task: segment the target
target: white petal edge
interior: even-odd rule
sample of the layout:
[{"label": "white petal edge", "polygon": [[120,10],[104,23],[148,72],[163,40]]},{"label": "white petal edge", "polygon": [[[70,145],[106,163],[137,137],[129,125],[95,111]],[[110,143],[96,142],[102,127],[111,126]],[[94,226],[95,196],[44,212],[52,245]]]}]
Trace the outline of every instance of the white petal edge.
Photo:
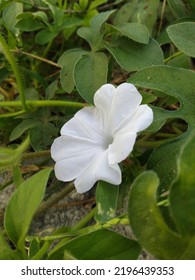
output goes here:
[{"label": "white petal edge", "polygon": [[137,134],[134,132],[127,132],[125,133],[116,135],[112,144],[110,146],[109,144],[108,153],[108,158],[109,164],[115,164],[120,162],[126,158],[130,153],[133,149],[135,142]]},{"label": "white petal edge", "polygon": [[129,83],[124,83],[115,88],[109,84],[102,86],[95,94],[94,98],[94,102],[97,108],[102,116],[104,129],[105,131],[109,130],[112,135],[120,125],[121,126],[125,119],[131,116],[141,103],[142,97],[140,93],[137,90],[135,86]]},{"label": "white petal edge", "polygon": [[85,107],[77,112],[74,117],[64,124],[62,128],[61,129],[61,135],[68,135],[81,137],[83,138],[95,140],[96,142],[101,141],[102,137],[102,132],[101,125],[99,121],[99,117],[97,114],[97,109],[94,107]]},{"label": "white petal edge", "polygon": [[140,105],[131,117],[127,119],[126,120],[122,125],[118,128],[117,133],[123,133],[128,131],[135,132],[139,132],[144,130],[150,126],[153,121],[153,117],[154,118],[152,109],[147,105]]},{"label": "white petal edge", "polygon": [[108,150],[100,152],[97,156],[96,154],[96,156],[81,174],[77,178],[74,183],[78,193],[82,193],[86,192],[92,188],[97,181],[102,180],[115,185],[119,185],[121,182],[121,171],[118,165],[118,164],[109,165],[108,162]]},{"label": "white petal edge", "polygon": [[58,180],[66,182],[71,181],[78,177],[85,169],[85,166],[89,164],[89,162],[93,159],[93,155],[92,157],[88,157],[90,156],[88,155],[84,156],[75,158],[71,158],[58,161],[55,165],[54,168],[55,175]]},{"label": "white petal edge", "polygon": [[95,142],[93,140],[70,136],[68,135],[64,135],[55,139],[52,145],[51,146],[51,156],[53,160],[57,162],[58,161],[67,159],[84,157],[86,155],[95,155],[99,152],[100,148],[100,146]]}]

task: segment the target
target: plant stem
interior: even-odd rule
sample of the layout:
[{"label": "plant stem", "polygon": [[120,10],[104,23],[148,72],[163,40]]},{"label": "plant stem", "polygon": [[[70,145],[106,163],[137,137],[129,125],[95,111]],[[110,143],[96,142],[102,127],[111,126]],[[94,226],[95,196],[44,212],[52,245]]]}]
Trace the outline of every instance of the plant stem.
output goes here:
[{"label": "plant stem", "polygon": [[97,210],[96,208],[93,208],[89,213],[74,226],[72,227],[71,231],[77,230],[82,228],[94,217],[95,213]]},{"label": "plant stem", "polygon": [[102,229],[107,229],[120,224],[123,225],[129,225],[129,220],[126,214],[123,216],[114,218],[108,221],[104,224],[101,224],[97,223],[93,225],[79,229],[75,230],[75,229],[73,226],[70,231],[64,233],[53,235],[41,237],[38,237],[39,240],[46,241],[50,241],[58,239],[62,239],[65,238],[64,242],[65,241],[70,239],[68,238],[74,237],[85,234],[89,233]]},{"label": "plant stem", "polygon": [[34,54],[33,54],[17,49],[11,51],[19,54],[23,54],[25,55],[41,61],[54,66],[58,68],[61,68],[58,64],[45,58],[38,56]]},{"label": "plant stem", "polygon": [[19,110],[21,111],[10,113],[2,114],[0,115],[0,119],[3,118],[15,117],[23,114],[27,111],[25,110]]},{"label": "plant stem", "polygon": [[42,214],[44,212],[50,207],[54,204],[56,203],[66,195],[72,191],[75,189],[73,188],[75,188],[73,183],[70,183],[60,191],[54,194],[49,198],[48,199],[48,200],[42,202],[42,203],[36,214],[37,215]]},{"label": "plant stem", "polygon": [[43,256],[44,256],[51,244],[50,242],[45,242],[41,249],[37,252],[38,253],[34,255],[31,259],[32,260],[41,260]]},{"label": "plant stem", "polygon": [[11,52],[10,51],[8,46],[2,35],[0,33],[0,43],[3,50],[3,52],[5,56],[11,65],[13,72],[14,72],[18,87],[18,89],[21,101],[22,108],[23,108],[26,112],[28,108],[27,107],[24,90],[22,79],[20,73],[20,72],[16,63],[13,57]]},{"label": "plant stem", "polygon": [[179,56],[183,54],[181,51],[179,51],[177,52],[165,59],[164,58],[164,63],[166,63],[172,59]]},{"label": "plant stem", "polygon": [[33,152],[23,154],[22,158],[23,160],[26,159],[30,159],[40,157],[50,156],[50,151],[48,150],[45,151]]},{"label": "plant stem", "polygon": [[18,166],[13,166],[12,173],[13,171],[13,180],[16,187],[17,189],[23,181],[22,175],[20,169],[21,168],[17,165]]},{"label": "plant stem", "polygon": [[[26,100],[26,105],[30,107],[42,107],[59,106],[69,107],[82,108],[87,105],[84,103],[68,101],[52,100],[28,100],[27,102]],[[12,107],[22,107],[22,102],[20,101],[3,101],[1,102],[0,103],[0,107],[7,107],[5,106]]]}]

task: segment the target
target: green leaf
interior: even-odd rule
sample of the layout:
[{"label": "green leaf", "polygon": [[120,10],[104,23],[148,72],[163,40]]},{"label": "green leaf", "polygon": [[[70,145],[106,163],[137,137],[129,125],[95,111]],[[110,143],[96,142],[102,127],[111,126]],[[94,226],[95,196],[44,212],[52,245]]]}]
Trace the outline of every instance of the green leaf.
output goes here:
[{"label": "green leaf", "polygon": [[39,151],[47,149],[52,143],[55,137],[56,138],[58,134],[58,129],[51,123],[46,122],[44,123],[40,122],[33,128],[31,128],[30,133],[30,138],[31,144],[33,148],[35,151]]},{"label": "green leaf", "polygon": [[22,258],[22,257],[19,252],[12,250],[8,244],[5,240],[5,238],[4,238],[2,233],[0,231],[0,249],[1,247],[0,254],[0,260],[21,260]]},{"label": "green leaf", "polygon": [[174,58],[169,61],[168,61],[167,65],[174,67],[180,68],[184,68],[189,69],[192,67],[191,59],[188,55],[182,54]]},{"label": "green leaf", "polygon": [[23,251],[25,250],[24,245],[25,247],[24,241],[33,217],[37,210],[44,196],[46,184],[50,173],[52,169],[48,168],[34,175],[21,184],[19,188],[15,191],[10,200],[7,206],[5,213],[5,219],[4,223],[7,234],[9,238],[16,246],[19,250]]},{"label": "green leaf", "polygon": [[186,0],[168,0],[168,4],[173,14],[176,18],[181,18],[191,15],[192,13],[190,9],[190,6],[185,2],[193,2],[193,0],[192,1]]},{"label": "green leaf", "polygon": [[60,74],[60,81],[63,88],[66,92],[71,93],[74,88],[75,84],[74,79],[74,70],[75,66],[78,61],[83,55],[87,53],[88,52],[81,50],[83,49],[70,49],[62,54],[59,59],[58,62],[58,63],[62,68]]},{"label": "green leaf", "polygon": [[101,47],[103,35],[103,33],[101,29],[103,24],[104,24],[109,17],[114,11],[112,10],[113,11],[109,11],[101,13],[93,17],[90,23],[90,27],[82,27],[78,29],[77,34],[88,42],[92,50],[93,49],[95,51],[100,49]]},{"label": "green leaf", "polygon": [[11,3],[10,3],[3,9],[2,18],[6,26],[11,32],[17,36],[18,36],[20,32],[18,28],[15,27],[16,24],[18,20],[16,19],[17,15],[18,15],[23,12],[23,4],[18,2],[13,2]]},{"label": "green leaf", "polygon": [[95,93],[101,86],[107,82],[107,78],[108,64],[107,56],[103,53],[100,52],[96,53],[91,53],[91,55],[86,55],[81,57],[81,58],[76,64],[74,71],[74,77],[76,86],[79,93],[86,101],[92,104],[93,104],[93,98]]},{"label": "green leaf", "polygon": [[195,23],[193,22],[184,22],[176,24],[170,26],[167,28],[167,32],[169,36],[172,41],[176,46],[179,50],[188,55],[192,57],[195,57]]},{"label": "green leaf", "polygon": [[145,25],[138,23],[121,23],[121,24],[114,26],[115,25],[111,25],[112,27],[113,28],[118,31],[123,35],[134,41],[139,42],[137,43],[148,44],[149,42],[149,33],[147,28]]},{"label": "green leaf", "polygon": [[109,184],[109,183],[101,181],[99,181],[97,186],[96,193],[96,198],[97,212],[95,216],[96,221],[100,223],[104,223],[109,220],[115,217],[116,213],[118,199],[119,191],[119,186]]},{"label": "green leaf", "polygon": [[116,233],[109,230],[102,229],[97,231],[80,236],[67,243],[57,252],[50,256],[50,259],[60,259],[66,252],[73,257],[77,259],[84,260],[130,260],[137,259],[140,253],[141,249],[137,242],[124,237]]},{"label": "green leaf", "polygon": [[159,180],[156,174],[152,171],[147,171],[138,176],[131,187],[128,209],[129,218],[132,229],[141,246],[152,254],[159,259],[179,259],[185,251],[188,242],[180,236],[171,230],[165,223],[161,215],[160,209],[158,208],[156,198],[156,192],[159,184]]},{"label": "green leaf", "polygon": [[89,44],[92,50],[94,48],[92,47],[97,47],[97,49],[100,43],[101,43],[102,37],[103,36],[101,36],[95,32],[94,31],[91,27],[82,27],[78,29],[77,34],[82,38],[86,40]]},{"label": "green leaf", "polygon": [[183,146],[179,157],[177,166],[178,170],[177,176],[171,187],[170,192],[170,197],[169,195],[171,213],[174,220],[177,226],[179,231],[184,235],[188,235],[195,236],[195,218],[194,220],[195,214],[195,172],[194,174],[195,166],[195,155],[193,151],[195,150],[195,134],[193,133],[187,140]]},{"label": "green leaf", "polygon": [[5,147],[1,147],[0,150],[0,170],[5,170],[11,168],[18,165],[20,163],[23,152],[28,148],[29,144],[29,137],[28,137],[15,149]]},{"label": "green leaf", "polygon": [[157,148],[151,155],[148,162],[148,168],[155,170],[160,178],[161,182],[161,189],[167,189],[170,183],[176,175],[176,164],[179,154],[181,148],[189,135],[195,127],[195,95],[193,94],[195,86],[195,74],[193,71],[166,66],[155,66],[150,68],[144,69],[132,75],[129,81],[138,86],[164,92],[168,95],[175,97],[180,103],[180,109],[175,111],[168,111],[158,108],[157,107],[154,123],[156,122],[156,115],[157,117],[157,123],[158,125],[167,119],[174,118],[180,118],[184,120],[188,123],[188,131],[180,137],[170,141],[163,145]]},{"label": "green leaf", "polygon": [[176,98],[180,103],[180,109],[175,111],[169,112],[171,111],[162,110],[168,115],[164,114],[164,117],[166,120],[167,116],[174,118],[181,118],[185,120],[190,126],[195,127],[194,119],[195,115],[195,95],[193,94],[195,86],[195,74],[192,70],[181,69],[173,67],[167,66],[156,66],[145,69],[143,69],[136,73],[132,75],[128,81],[138,86],[163,92],[167,94]]},{"label": "green leaf", "polygon": [[159,0],[155,0],[147,1],[147,4],[145,1],[137,0],[132,0],[131,2],[124,5],[119,9],[114,19],[114,25],[117,25],[126,22],[135,22],[140,23],[146,26],[151,34],[156,21],[158,9],[160,1]]},{"label": "green leaf", "polygon": [[149,169],[153,169],[158,175],[161,181],[160,180],[159,192],[163,192],[168,189],[171,183],[175,177],[177,173],[177,162],[178,158],[181,148],[186,141],[187,136],[188,137],[189,133],[187,132],[181,136],[162,145],[155,150],[154,151],[149,158],[147,165],[148,170]]},{"label": "green leaf", "polygon": [[56,32],[51,32],[53,31],[42,29],[44,30],[39,31],[36,35],[35,39],[36,43],[37,43],[41,45],[43,45],[51,41],[56,37],[58,33]]},{"label": "green leaf", "polygon": [[19,124],[15,127],[11,133],[10,137],[10,141],[13,141],[20,137],[20,136],[30,128],[31,128],[37,125],[37,121],[36,121],[33,119],[26,119],[28,120],[24,120]]},{"label": "green leaf", "polygon": [[108,50],[114,57],[119,65],[124,69],[128,71],[134,71],[154,65],[162,64],[163,62],[163,53],[160,47],[157,42],[153,39],[150,39],[150,43],[146,45],[138,43],[126,38],[120,38],[122,39],[118,39],[115,43],[110,44],[106,44],[106,46],[105,46]]},{"label": "green leaf", "polygon": [[44,27],[44,25],[40,20],[35,18],[35,17],[32,13],[28,12],[24,12],[26,13],[19,14],[17,17],[18,21],[16,25],[16,28],[18,28],[23,31],[28,31],[26,32],[38,30]]},{"label": "green leaf", "polygon": [[103,4],[107,2],[107,0],[95,0],[91,2],[88,10],[90,10],[94,9]]},{"label": "green leaf", "polygon": [[79,0],[79,4],[82,9],[85,10],[87,8],[89,0]]},{"label": "green leaf", "polygon": [[116,11],[114,10],[110,10],[112,11],[108,11],[100,13],[94,17],[92,19],[90,25],[96,32],[100,34],[101,32],[102,25],[107,21],[110,16],[111,15]]}]

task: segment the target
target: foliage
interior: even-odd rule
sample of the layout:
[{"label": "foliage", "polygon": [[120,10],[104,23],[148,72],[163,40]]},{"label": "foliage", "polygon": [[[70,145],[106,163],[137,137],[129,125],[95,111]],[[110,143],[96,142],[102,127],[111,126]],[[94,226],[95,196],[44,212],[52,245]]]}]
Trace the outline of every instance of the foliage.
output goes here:
[{"label": "foliage", "polygon": [[[71,1],[53,0],[15,1],[0,1],[0,57],[1,61],[0,70],[0,171],[11,174],[9,180],[0,186],[0,192],[11,182],[16,187],[5,210],[0,231],[0,259],[138,259],[142,248],[159,259],[195,259],[195,226],[194,222],[195,208],[195,156],[193,152],[195,148],[195,75],[194,71],[195,43],[194,17],[195,5],[193,0],[144,1],[136,0],[107,1],[103,0],[87,0]],[[35,216],[48,207],[47,198],[48,188],[55,192],[56,180],[52,171],[53,165],[49,149],[63,124],[79,110],[88,104],[93,105],[93,97],[97,89],[105,83],[119,84],[126,81],[130,82],[137,86],[142,95],[144,104],[149,104],[154,113],[154,121],[148,129],[140,134],[132,153],[121,165],[123,173],[123,182],[119,187],[100,181],[94,188],[96,207],[74,226],[57,228],[45,236],[31,234],[31,225]],[[136,241],[129,236],[125,237],[115,230],[118,224],[124,225],[133,231]],[[65,190],[66,194],[73,190],[72,184],[66,183]],[[31,164],[31,158],[42,160]],[[128,209],[123,208],[128,196]]]}]

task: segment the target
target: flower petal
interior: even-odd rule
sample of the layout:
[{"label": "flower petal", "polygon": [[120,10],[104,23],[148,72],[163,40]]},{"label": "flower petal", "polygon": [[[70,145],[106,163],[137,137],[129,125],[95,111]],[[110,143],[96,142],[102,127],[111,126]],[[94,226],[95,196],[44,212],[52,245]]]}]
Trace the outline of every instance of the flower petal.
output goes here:
[{"label": "flower petal", "polygon": [[55,168],[55,174],[58,179],[62,181],[70,181],[74,179],[81,174],[94,158],[98,154],[102,151],[100,147],[95,143],[91,141],[86,139],[69,136],[60,136],[54,140],[54,142],[51,147],[51,154],[52,158],[56,161]]},{"label": "flower petal", "polygon": [[99,152],[100,148],[97,144],[97,143],[92,140],[71,136],[65,135],[59,137],[55,139],[51,147],[51,156],[54,160],[55,161],[59,161],[61,160],[74,158],[74,159],[82,157],[86,155],[93,156],[97,153]]},{"label": "flower petal", "polygon": [[56,178],[61,181],[62,181],[66,182],[71,181],[78,177],[83,171],[92,159],[94,157],[87,154],[79,157],[74,158],[74,157],[58,161],[55,165],[54,169]]},{"label": "flower petal", "polygon": [[102,132],[101,125],[99,121],[99,117],[97,113],[97,111],[95,107],[85,107],[77,112],[74,117],[64,124],[64,125],[61,130],[61,135],[69,135],[78,137],[82,138],[91,139],[95,141],[95,142],[102,141]]},{"label": "flower petal", "polygon": [[96,156],[81,174],[77,178],[74,183],[78,193],[83,193],[91,189],[98,180],[101,180],[117,185],[121,183],[121,171],[118,165],[119,164],[109,165],[108,160],[108,150],[98,153]]},{"label": "flower petal", "polygon": [[117,132],[119,133],[123,133],[128,131],[135,132],[139,132],[149,127],[153,120],[153,112],[151,108],[147,105],[140,105],[131,117],[125,120],[125,122],[119,127]]},{"label": "flower petal", "polygon": [[118,163],[125,159],[130,153],[133,149],[133,145],[134,146],[137,134],[134,132],[129,132],[125,133],[116,135],[112,144],[110,146],[109,144],[108,153],[108,158],[109,164],[113,164]]},{"label": "flower petal", "polygon": [[135,86],[129,83],[123,83],[116,88],[109,84],[103,86],[95,93],[94,100],[95,105],[99,109],[103,119],[104,119],[104,130],[106,131],[110,130],[111,134],[115,133],[116,129],[121,126],[124,120],[133,114],[138,107],[141,102],[142,98],[140,94],[137,90]]},{"label": "flower petal", "polygon": [[119,86],[116,89],[115,97],[113,102],[111,111],[110,115],[110,119],[109,121],[112,127],[114,132],[120,127],[127,118],[131,117],[131,116],[137,109],[141,102],[142,98],[140,94],[137,90],[135,86],[129,83],[124,83]]}]

